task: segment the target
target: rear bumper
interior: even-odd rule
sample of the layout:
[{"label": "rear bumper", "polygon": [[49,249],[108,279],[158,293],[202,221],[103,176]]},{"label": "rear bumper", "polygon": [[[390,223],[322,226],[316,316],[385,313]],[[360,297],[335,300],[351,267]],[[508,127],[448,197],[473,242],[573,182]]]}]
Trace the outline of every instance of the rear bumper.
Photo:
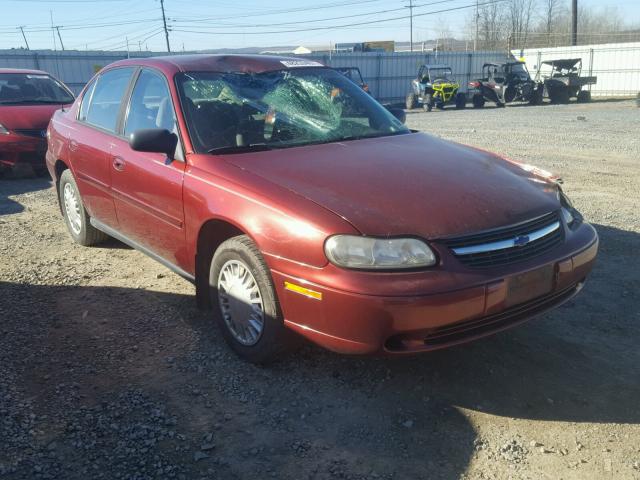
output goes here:
[{"label": "rear bumper", "polygon": [[34,167],[45,167],[45,155],[47,147],[46,139],[17,135],[12,133],[8,135],[0,135],[0,168],[12,168],[19,164],[25,164]]},{"label": "rear bumper", "polygon": [[[580,290],[595,261],[598,247],[596,231],[589,227],[592,232],[590,243],[571,255],[537,265],[536,269],[547,266],[553,269],[553,283],[550,291],[516,304],[509,301],[509,286],[516,274],[458,290],[430,295],[394,297],[365,295],[343,291],[302,281],[277,271],[271,271],[288,327],[318,344],[336,352],[352,354],[370,354],[374,353],[401,354],[430,351],[470,341],[514,326],[555,307],[569,299]],[[299,283],[321,294],[322,300],[307,297],[283,288],[285,282]]]}]

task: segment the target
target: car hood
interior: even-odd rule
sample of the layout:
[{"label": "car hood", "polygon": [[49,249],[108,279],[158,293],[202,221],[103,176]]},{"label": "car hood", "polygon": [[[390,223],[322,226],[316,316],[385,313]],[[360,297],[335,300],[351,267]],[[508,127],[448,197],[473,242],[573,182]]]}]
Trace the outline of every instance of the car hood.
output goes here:
[{"label": "car hood", "polygon": [[59,104],[48,104],[44,105],[0,105],[0,123],[9,130],[22,129],[46,129],[51,118],[54,112],[63,106]]},{"label": "car hood", "polygon": [[409,234],[431,239],[480,231],[523,221],[559,208],[556,184],[525,170],[519,165],[486,152],[443,140],[421,133],[403,135],[276,150],[253,154],[230,155],[225,157],[228,162],[288,189],[332,211],[348,221],[363,234],[389,236]]}]

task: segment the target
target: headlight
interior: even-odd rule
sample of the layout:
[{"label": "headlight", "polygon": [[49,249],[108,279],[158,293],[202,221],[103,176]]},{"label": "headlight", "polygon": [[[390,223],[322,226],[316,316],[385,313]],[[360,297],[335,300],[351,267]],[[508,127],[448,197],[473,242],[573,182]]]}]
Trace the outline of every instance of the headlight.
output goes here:
[{"label": "headlight", "polygon": [[357,269],[394,269],[415,268],[431,266],[436,263],[436,258],[432,250],[421,240],[410,238],[377,238],[347,235],[336,235],[329,238],[325,244],[325,252],[329,260],[338,266]]},{"label": "headlight", "polygon": [[10,133],[8,129],[1,124],[0,125],[0,134],[6,134],[8,135]]},{"label": "headlight", "polygon": [[573,215],[570,210],[564,207],[561,208],[561,213],[566,225],[571,225],[574,221],[575,220]]},{"label": "headlight", "polygon": [[566,225],[573,228],[581,223],[582,217],[578,211],[573,207],[573,205],[567,196],[559,188],[558,192],[558,196],[561,206],[561,214]]}]

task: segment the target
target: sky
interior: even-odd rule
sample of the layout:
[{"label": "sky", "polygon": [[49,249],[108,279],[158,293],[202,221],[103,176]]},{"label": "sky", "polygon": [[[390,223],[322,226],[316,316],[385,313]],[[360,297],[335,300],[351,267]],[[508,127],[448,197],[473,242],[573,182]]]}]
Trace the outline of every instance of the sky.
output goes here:
[{"label": "sky", "polygon": [[[408,0],[282,0],[276,1],[244,0],[164,0],[172,51],[213,49],[234,47],[294,45],[318,46],[332,43],[383,40],[409,41]],[[138,50],[167,51],[162,24],[160,0],[0,0],[0,49],[25,47],[24,39],[18,27],[22,26],[31,49],[60,49],[59,34],[66,49],[91,50],[127,50]],[[458,38],[465,38],[467,20],[474,10],[476,0],[411,0],[414,5],[414,42],[435,38],[445,29]],[[598,8],[615,7],[630,24],[640,25],[640,0],[579,0],[579,6]],[[60,28],[52,31],[52,25]]]}]

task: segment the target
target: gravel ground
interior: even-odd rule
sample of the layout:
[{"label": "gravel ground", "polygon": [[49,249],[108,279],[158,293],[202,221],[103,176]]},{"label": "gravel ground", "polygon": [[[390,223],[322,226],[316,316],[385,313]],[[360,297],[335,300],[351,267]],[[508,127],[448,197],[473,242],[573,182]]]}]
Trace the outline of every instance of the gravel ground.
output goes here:
[{"label": "gravel ground", "polygon": [[640,479],[640,223],[640,112],[632,101],[563,106],[524,107],[408,114],[408,125],[454,140],[486,148],[561,174],[570,198],[600,232],[602,245],[599,261],[584,291],[576,299],[552,313],[516,329],[468,345],[426,355],[400,359],[343,357],[311,346],[266,369],[240,362],[225,346],[214,324],[194,306],[192,286],[146,257],[114,241],[96,249],[72,245],[61,220],[50,183],[42,179],[0,180],[0,479],[265,479]]}]

